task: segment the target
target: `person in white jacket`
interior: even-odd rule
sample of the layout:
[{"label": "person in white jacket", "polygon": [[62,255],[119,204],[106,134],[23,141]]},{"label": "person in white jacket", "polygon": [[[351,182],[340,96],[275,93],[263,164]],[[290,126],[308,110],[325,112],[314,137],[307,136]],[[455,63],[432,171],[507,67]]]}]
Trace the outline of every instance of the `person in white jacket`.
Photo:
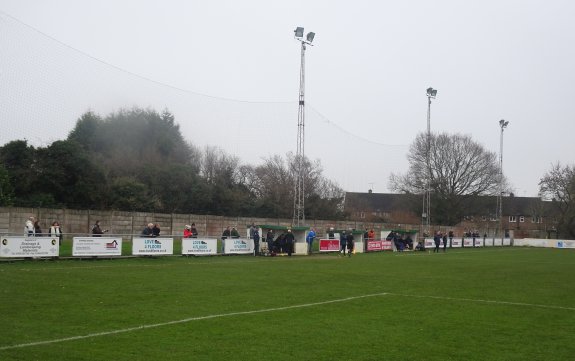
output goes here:
[{"label": "person in white jacket", "polygon": [[52,237],[57,237],[59,241],[59,245],[61,245],[63,236],[62,230],[59,224],[59,222],[55,221],[54,221],[51,226],[49,232],[49,236]]},{"label": "person in white jacket", "polygon": [[29,237],[34,236],[35,231],[34,226],[34,222],[35,218],[31,216],[25,223],[24,235]]}]

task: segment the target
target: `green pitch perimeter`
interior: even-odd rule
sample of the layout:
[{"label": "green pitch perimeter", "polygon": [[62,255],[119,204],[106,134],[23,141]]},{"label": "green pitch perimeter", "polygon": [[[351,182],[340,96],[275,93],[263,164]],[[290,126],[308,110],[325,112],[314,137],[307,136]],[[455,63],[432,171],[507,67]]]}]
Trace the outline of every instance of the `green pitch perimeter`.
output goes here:
[{"label": "green pitch perimeter", "polygon": [[0,300],[0,360],[358,360],[575,360],[575,251],[567,250],[516,248],[450,250],[446,253],[389,253],[357,254],[350,258],[327,254],[304,257],[266,257],[232,256],[205,258],[181,257],[90,260],[29,261],[0,264],[1,287]]}]

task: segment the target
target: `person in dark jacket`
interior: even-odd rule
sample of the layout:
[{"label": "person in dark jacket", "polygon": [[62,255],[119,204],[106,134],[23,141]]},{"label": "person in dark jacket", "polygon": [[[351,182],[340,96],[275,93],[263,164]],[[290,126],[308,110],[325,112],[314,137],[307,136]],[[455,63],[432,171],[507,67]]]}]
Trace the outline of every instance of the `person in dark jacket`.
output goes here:
[{"label": "person in dark jacket", "polygon": [[441,233],[438,231],[437,231],[434,237],[435,248],[434,249],[434,253],[438,253],[439,252],[439,248],[441,241]]},{"label": "person in dark jacket", "polygon": [[288,255],[289,256],[291,257],[292,253],[293,253],[294,249],[295,236],[293,234],[291,229],[288,229],[288,230],[285,236],[285,242]]},{"label": "person in dark jacket", "polygon": [[344,230],[342,230],[340,234],[340,253],[345,256],[346,245],[347,241],[346,231]]},{"label": "person in dark jacket", "polygon": [[240,238],[240,235],[237,229],[235,228],[237,227],[232,227],[231,234],[231,238]]},{"label": "person in dark jacket", "polygon": [[254,244],[254,254],[255,256],[259,255],[259,242],[260,238],[259,231],[258,227],[254,226],[256,225],[252,223],[252,224],[250,228],[250,236],[253,240]]},{"label": "person in dark jacket", "polygon": [[228,226],[223,232],[221,238],[222,242],[221,243],[221,252],[223,255],[225,248],[225,240],[231,236],[230,226]]},{"label": "person in dark jacket", "polygon": [[446,252],[446,247],[448,238],[446,233],[444,234],[443,235],[443,251]]},{"label": "person in dark jacket", "polygon": [[153,235],[153,231],[154,225],[153,223],[148,223],[148,224],[142,231],[141,236],[146,237],[154,236]]},{"label": "person in dark jacket", "polygon": [[42,237],[42,231],[38,220],[37,219],[34,223],[34,236],[38,237]]},{"label": "person in dark jacket", "polygon": [[221,237],[222,239],[223,240],[224,240],[230,237],[231,235],[230,227],[228,226],[223,232]]},{"label": "person in dark jacket", "polygon": [[105,233],[109,231],[107,230],[102,230],[100,225],[100,221],[98,219],[93,226],[91,232],[93,237],[101,237],[103,233]]},{"label": "person in dark jacket", "polygon": [[348,255],[348,257],[351,257],[351,255],[354,249],[354,237],[352,231],[350,231],[352,230],[348,231],[346,238],[346,243]]},{"label": "person in dark jacket", "polygon": [[160,235],[160,227],[159,223],[155,223],[152,229],[152,235],[155,237],[159,237]]},{"label": "person in dark jacket", "polygon": [[274,240],[274,234],[272,230],[270,229],[269,229],[266,235],[266,239],[268,250],[269,253],[271,254],[276,252],[276,250],[273,243],[274,243],[273,238]]},{"label": "person in dark jacket", "polygon": [[195,223],[192,223],[191,226],[191,230],[190,228],[191,234],[191,238],[196,238],[198,237],[198,233]]},{"label": "person in dark jacket", "polygon": [[332,227],[330,227],[327,233],[328,233],[328,238],[331,239],[335,239],[334,228]]}]

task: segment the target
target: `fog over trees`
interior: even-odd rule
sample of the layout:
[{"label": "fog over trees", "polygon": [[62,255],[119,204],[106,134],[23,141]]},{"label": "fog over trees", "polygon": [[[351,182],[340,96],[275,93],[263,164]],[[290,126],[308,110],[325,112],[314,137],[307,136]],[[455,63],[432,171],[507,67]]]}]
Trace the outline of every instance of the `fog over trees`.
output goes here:
[{"label": "fog over trees", "polygon": [[[0,206],[61,207],[87,209],[113,209],[131,211],[146,211],[291,218],[293,214],[294,170],[295,158],[291,153],[263,159],[261,165],[244,165],[238,157],[226,153],[214,145],[200,149],[183,137],[173,115],[167,109],[160,113],[153,110],[135,108],[128,110],[122,110],[104,117],[92,112],[83,113],[65,140],[57,141],[45,147],[34,148],[24,140],[14,140],[0,147]],[[305,160],[306,218],[341,218],[344,193],[340,187],[323,176],[320,161]]]}]

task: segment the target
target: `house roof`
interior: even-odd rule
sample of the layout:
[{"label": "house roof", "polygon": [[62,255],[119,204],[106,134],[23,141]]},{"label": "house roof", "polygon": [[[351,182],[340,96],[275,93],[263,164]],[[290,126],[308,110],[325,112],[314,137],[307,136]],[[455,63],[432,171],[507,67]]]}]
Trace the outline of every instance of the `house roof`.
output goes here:
[{"label": "house roof", "polygon": [[[414,201],[418,207],[421,203],[421,195],[411,194],[371,193],[347,192],[345,199],[345,209],[349,210],[373,212],[394,212],[401,211],[414,212]],[[544,201],[537,197],[526,197],[504,196],[502,200],[503,215],[544,216],[550,215],[554,213],[552,202]],[[494,213],[497,205],[497,196],[480,196],[475,198],[470,198],[466,203],[466,208],[470,215],[486,215]]]},{"label": "house roof", "polygon": [[410,203],[413,199],[413,195],[409,194],[376,193],[346,192],[345,201],[345,208],[348,209],[367,210],[381,212],[389,212],[401,210],[406,211],[411,211]]}]

